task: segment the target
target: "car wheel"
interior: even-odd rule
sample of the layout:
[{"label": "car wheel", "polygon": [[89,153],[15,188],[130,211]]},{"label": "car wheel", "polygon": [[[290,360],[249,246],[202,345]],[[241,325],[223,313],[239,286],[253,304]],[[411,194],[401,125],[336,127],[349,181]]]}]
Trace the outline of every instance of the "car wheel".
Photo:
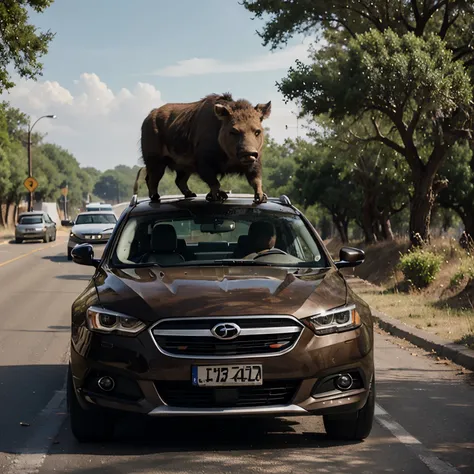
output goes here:
[{"label": "car wheel", "polygon": [[18,244],[22,243],[23,241],[23,239],[19,238],[15,238],[15,242]]},{"label": "car wheel", "polygon": [[84,410],[80,405],[77,399],[73,383],[72,372],[69,365],[67,379],[67,406],[70,419],[71,430],[75,438],[80,442],[106,441],[112,438],[114,432],[115,422],[115,418],[104,410],[96,407],[89,410]]},{"label": "car wheel", "polygon": [[69,248],[67,250],[67,259],[71,261],[73,259],[72,256],[71,252],[72,250],[73,249]]},{"label": "car wheel", "polygon": [[50,240],[49,236],[46,232],[44,239],[43,237],[43,241],[44,243],[48,243]]},{"label": "car wheel", "polygon": [[338,440],[354,440],[352,441],[362,440],[368,437],[371,431],[373,423],[375,406],[375,399],[376,391],[374,378],[365,406],[355,413],[340,415],[327,415],[323,416],[324,424],[328,437]]}]

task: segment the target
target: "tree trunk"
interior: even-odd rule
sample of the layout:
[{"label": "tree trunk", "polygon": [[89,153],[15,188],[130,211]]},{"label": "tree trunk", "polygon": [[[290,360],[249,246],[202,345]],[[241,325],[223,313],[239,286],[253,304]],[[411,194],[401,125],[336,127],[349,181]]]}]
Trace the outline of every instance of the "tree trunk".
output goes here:
[{"label": "tree trunk", "polygon": [[460,239],[460,244],[463,248],[467,248],[471,247],[474,242],[474,206],[472,203],[469,209],[464,209],[464,212],[460,213],[459,214],[463,222],[464,228],[464,232]]},{"label": "tree trunk", "polygon": [[10,220],[11,202],[9,201],[7,201],[6,205],[5,222],[7,226],[10,225]]},{"label": "tree trunk", "polygon": [[394,239],[390,220],[386,212],[384,211],[381,216],[380,218],[380,222],[382,233],[383,239],[389,241],[393,241]]},{"label": "tree trunk", "polygon": [[333,216],[333,221],[336,227],[340,237],[343,244],[347,244],[348,242],[348,220],[340,217],[338,216]]},{"label": "tree trunk", "polygon": [[430,224],[431,212],[435,199],[435,194],[433,191],[433,180],[434,176],[429,175],[423,170],[418,177],[414,179],[414,193],[410,205],[410,217],[409,234],[410,240],[413,246],[419,246],[426,242],[430,242]]},{"label": "tree trunk", "polygon": [[372,205],[371,200],[365,195],[363,206],[362,219],[362,228],[364,233],[365,239],[365,243],[370,245],[371,244],[375,244],[377,239],[373,231],[373,224]]},{"label": "tree trunk", "polygon": [[5,227],[5,222],[6,222],[4,218],[3,209],[3,203],[4,202],[0,201],[0,227]]}]

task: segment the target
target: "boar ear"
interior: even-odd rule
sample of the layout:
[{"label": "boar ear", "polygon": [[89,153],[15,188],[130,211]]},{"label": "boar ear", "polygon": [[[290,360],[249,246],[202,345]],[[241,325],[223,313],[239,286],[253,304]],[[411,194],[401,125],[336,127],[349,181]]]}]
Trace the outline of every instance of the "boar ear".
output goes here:
[{"label": "boar ear", "polygon": [[270,116],[271,110],[271,101],[267,102],[269,103],[263,104],[258,104],[255,106],[255,110],[259,113],[260,113],[261,117],[260,119],[261,121],[268,118]]},{"label": "boar ear", "polygon": [[224,105],[218,103],[214,105],[214,112],[217,117],[221,120],[225,120],[223,119],[228,118],[231,116],[231,112],[229,108]]}]

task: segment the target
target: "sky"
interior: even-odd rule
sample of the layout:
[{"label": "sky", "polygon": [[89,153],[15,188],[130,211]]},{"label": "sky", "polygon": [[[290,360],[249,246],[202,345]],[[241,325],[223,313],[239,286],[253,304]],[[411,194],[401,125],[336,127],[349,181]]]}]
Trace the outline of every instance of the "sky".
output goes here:
[{"label": "sky", "polygon": [[[32,121],[45,114],[57,114],[57,120],[43,119],[35,127],[35,131],[47,134],[45,140],[66,148],[77,158],[81,166],[94,166],[102,171],[120,164],[132,166],[140,162],[140,127],[147,114],[154,108],[169,102],[187,102],[198,100],[209,93],[231,92],[235,98],[245,98],[254,104],[272,101],[272,114],[264,123],[270,130],[270,135],[280,143],[287,137],[295,138],[297,133],[296,118],[297,106],[293,103],[285,104],[275,84],[283,78],[296,59],[307,62],[310,39],[294,38],[285,48],[271,52],[269,47],[264,47],[256,31],[262,28],[264,22],[252,19],[252,15],[236,0],[70,0],[57,0],[44,13],[31,15],[31,20],[40,30],[56,32],[47,55],[42,58],[44,66],[43,74],[36,82],[17,79],[15,87],[8,92],[1,94],[1,98],[30,115]],[[305,136],[303,121],[299,120],[299,136]]]}]

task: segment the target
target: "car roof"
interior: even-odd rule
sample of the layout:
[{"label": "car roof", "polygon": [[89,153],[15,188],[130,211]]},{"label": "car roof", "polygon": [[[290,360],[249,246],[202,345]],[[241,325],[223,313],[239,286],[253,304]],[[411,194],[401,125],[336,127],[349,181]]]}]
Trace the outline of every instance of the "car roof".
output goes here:
[{"label": "car roof", "polygon": [[114,215],[116,214],[112,211],[106,210],[100,210],[96,211],[88,211],[77,214],[77,216],[86,215],[97,215],[97,214],[101,215],[105,214],[110,215]]},{"label": "car roof", "polygon": [[47,214],[45,211],[28,211],[26,212],[20,213],[18,217],[31,216],[41,216]]},{"label": "car roof", "polygon": [[193,198],[186,198],[182,195],[171,195],[161,197],[160,202],[153,202],[149,199],[139,200],[133,197],[127,210],[131,215],[140,214],[144,214],[157,211],[164,212],[170,212],[189,209],[213,206],[214,208],[219,207],[241,207],[257,208],[266,211],[290,213],[297,214],[298,210],[292,204],[288,197],[284,195],[279,198],[269,197],[267,202],[262,204],[255,204],[253,194],[230,194],[227,200],[223,202],[208,202],[206,199],[206,194],[200,194]]}]

